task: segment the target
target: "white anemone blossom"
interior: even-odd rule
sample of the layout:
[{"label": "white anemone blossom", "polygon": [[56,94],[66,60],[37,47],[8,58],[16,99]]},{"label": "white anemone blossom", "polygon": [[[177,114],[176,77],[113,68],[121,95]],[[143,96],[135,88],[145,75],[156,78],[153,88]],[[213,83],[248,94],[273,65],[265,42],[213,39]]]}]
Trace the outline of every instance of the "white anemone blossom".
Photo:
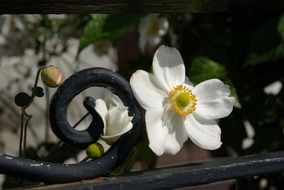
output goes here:
[{"label": "white anemone blossom", "polygon": [[154,47],[158,45],[161,41],[163,36],[167,33],[169,26],[168,20],[164,17],[159,17],[159,15],[157,14],[150,14],[141,19],[141,21],[139,27],[139,48],[143,53],[147,44],[152,47]]},{"label": "white anemone blossom", "polygon": [[231,113],[233,108],[234,98],[229,96],[230,94],[229,86],[225,85],[222,81],[215,79],[207,80],[195,86],[194,87],[185,75],[185,67],[181,55],[177,49],[164,46],[160,46],[154,55],[152,68],[153,74],[140,70],[136,71],[131,77],[130,82],[133,92],[137,100],[146,111],[145,117],[147,134],[149,141],[149,146],[157,155],[161,155],[165,153],[176,154],[181,148],[188,137],[197,145],[203,149],[212,150],[219,148],[222,144],[221,139],[221,130],[215,120],[227,116]]},{"label": "white anemone blossom", "polygon": [[103,121],[104,126],[103,130],[103,134],[101,135],[101,139],[105,141],[106,143],[110,145],[117,141],[119,138],[121,136],[127,132],[132,129],[133,125],[131,121],[132,121],[133,117],[129,116],[128,115],[128,109],[116,95],[113,94],[106,97],[105,101],[102,99],[97,99],[96,102],[95,110],[98,112],[101,117]]}]

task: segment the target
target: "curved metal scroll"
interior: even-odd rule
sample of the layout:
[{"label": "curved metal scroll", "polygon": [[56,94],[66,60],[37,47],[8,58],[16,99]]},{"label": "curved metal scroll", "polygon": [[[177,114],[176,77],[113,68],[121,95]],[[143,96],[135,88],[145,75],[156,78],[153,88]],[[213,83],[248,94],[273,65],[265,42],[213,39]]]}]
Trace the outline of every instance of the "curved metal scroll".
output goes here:
[{"label": "curved metal scroll", "polygon": [[37,161],[5,155],[0,155],[0,173],[16,176],[21,178],[25,178],[32,181],[39,181],[52,183],[76,181],[80,180],[108,174],[123,161],[134,145],[139,136],[141,120],[141,115],[132,93],[129,83],[118,74],[106,69],[100,68],[91,68],[76,73],[66,80],[57,90],[52,100],[50,107],[50,120],[53,131],[63,141],[83,148],[97,140],[102,129],[102,120],[94,110],[94,101],[91,99],[87,99],[84,103],[86,109],[90,112],[93,117],[93,120],[89,127],[84,131],[77,131],[71,127],[66,117],[66,112],[68,105],[75,96],[87,88],[94,86],[98,86],[105,87],[109,89],[118,96],[129,109],[129,113],[133,116],[133,129],[129,132],[121,137],[101,158],[82,163],[66,165],[67,164],[52,163]]}]

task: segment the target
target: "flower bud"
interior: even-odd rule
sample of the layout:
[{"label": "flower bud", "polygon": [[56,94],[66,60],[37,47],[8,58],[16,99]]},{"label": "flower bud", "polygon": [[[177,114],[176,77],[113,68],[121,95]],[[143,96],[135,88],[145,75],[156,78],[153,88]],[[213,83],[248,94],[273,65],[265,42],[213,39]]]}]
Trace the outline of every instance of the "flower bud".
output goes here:
[{"label": "flower bud", "polygon": [[41,77],[43,82],[46,86],[54,88],[59,86],[62,83],[63,79],[63,75],[59,68],[53,65],[51,65],[42,69],[41,73]]},{"label": "flower bud", "polygon": [[86,150],[86,154],[87,152],[88,157],[93,158],[98,158],[102,156],[104,152],[104,150],[103,146],[99,143],[94,143],[90,145],[89,145]]}]

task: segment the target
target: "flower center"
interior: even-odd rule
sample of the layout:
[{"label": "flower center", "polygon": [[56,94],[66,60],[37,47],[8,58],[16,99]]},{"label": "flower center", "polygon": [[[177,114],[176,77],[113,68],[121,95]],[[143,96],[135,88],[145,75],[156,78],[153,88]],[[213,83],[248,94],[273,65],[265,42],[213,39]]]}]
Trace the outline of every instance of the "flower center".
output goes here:
[{"label": "flower center", "polygon": [[194,110],[195,112],[196,102],[196,98],[192,91],[190,90],[186,87],[182,85],[179,85],[170,91],[169,98],[171,101],[173,110],[180,115],[185,116],[192,113]]},{"label": "flower center", "polygon": [[159,22],[156,20],[154,20],[149,23],[148,35],[151,36],[156,36],[158,34],[159,30]]}]

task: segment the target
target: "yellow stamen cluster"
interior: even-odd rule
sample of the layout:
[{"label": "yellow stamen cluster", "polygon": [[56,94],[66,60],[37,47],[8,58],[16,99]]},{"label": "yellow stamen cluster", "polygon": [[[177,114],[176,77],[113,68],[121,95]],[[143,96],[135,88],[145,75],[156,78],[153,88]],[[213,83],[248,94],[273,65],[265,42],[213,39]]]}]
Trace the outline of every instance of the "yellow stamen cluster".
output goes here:
[{"label": "yellow stamen cluster", "polygon": [[190,90],[186,87],[182,85],[179,85],[170,91],[169,96],[170,102],[171,100],[173,110],[180,115],[185,116],[191,114],[196,108],[196,98],[192,91]]}]

